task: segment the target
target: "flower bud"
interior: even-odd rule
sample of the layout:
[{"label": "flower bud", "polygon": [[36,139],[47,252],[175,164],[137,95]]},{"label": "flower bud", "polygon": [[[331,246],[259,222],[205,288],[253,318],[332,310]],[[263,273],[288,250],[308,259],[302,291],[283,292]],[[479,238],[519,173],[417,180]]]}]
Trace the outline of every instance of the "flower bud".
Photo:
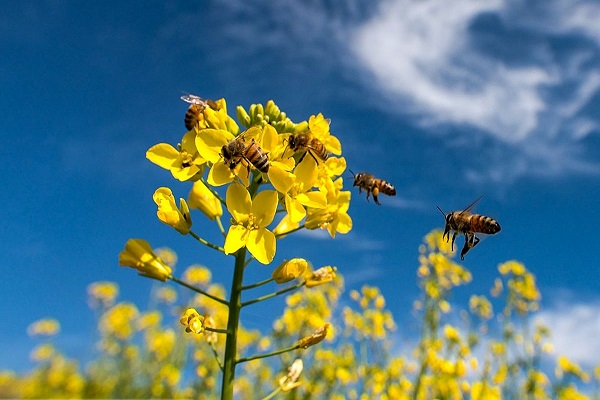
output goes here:
[{"label": "flower bud", "polygon": [[206,185],[201,180],[194,183],[188,197],[189,207],[200,210],[202,212],[210,219],[214,220],[218,217],[222,216],[223,212],[222,206],[220,201]]},{"label": "flower bud", "polygon": [[150,245],[147,241],[140,239],[131,239],[126,242],[125,248],[119,255],[119,266],[128,266],[137,269],[140,275],[159,280],[165,281],[171,277],[172,270],[164,261],[154,254]]},{"label": "flower bud", "polygon": [[273,272],[272,276],[276,283],[280,284],[285,283],[302,276],[308,267],[308,262],[301,258],[295,258],[288,261],[285,261],[276,268]]}]

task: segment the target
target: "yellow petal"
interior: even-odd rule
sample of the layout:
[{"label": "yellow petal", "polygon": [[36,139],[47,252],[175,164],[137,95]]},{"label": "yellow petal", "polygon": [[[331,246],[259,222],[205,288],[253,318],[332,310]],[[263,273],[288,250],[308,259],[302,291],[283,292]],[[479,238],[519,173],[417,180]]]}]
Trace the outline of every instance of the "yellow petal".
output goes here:
[{"label": "yellow petal", "polygon": [[264,228],[249,231],[247,242],[246,240],[246,247],[257,260],[263,264],[268,264],[273,260],[276,250],[276,240],[273,233]]},{"label": "yellow petal", "polygon": [[165,169],[170,170],[172,166],[178,159],[180,153],[174,147],[169,144],[165,143],[161,143],[153,146],[146,152],[146,158],[157,165]]},{"label": "yellow petal", "polygon": [[224,248],[225,254],[231,254],[235,252],[241,248],[245,246],[248,235],[248,230],[244,227],[240,225],[234,225],[229,228],[225,241]]},{"label": "yellow petal", "polygon": [[303,205],[308,207],[317,208],[325,208],[327,205],[327,200],[326,196],[323,192],[319,191],[309,191],[311,192],[302,193],[296,196],[296,199]]},{"label": "yellow petal", "polygon": [[226,194],[226,204],[229,211],[233,218],[238,222],[246,221],[253,208],[252,200],[248,191],[242,184],[234,183],[228,187]]},{"label": "yellow petal", "polygon": [[207,181],[210,185],[215,186],[221,186],[228,183],[232,182],[235,176],[229,167],[225,165],[222,161],[214,163],[208,173]]},{"label": "yellow petal", "polygon": [[339,155],[342,153],[342,150],[340,141],[335,136],[331,135],[330,134],[327,138],[322,141],[323,144],[332,154]]},{"label": "yellow petal", "polygon": [[285,202],[286,208],[290,221],[294,223],[299,222],[306,216],[306,211],[304,207],[301,202],[294,198],[286,194],[285,198]]},{"label": "yellow petal", "polygon": [[263,150],[268,153],[272,153],[278,145],[279,141],[278,134],[275,128],[268,124],[263,127],[263,134],[261,144]]},{"label": "yellow petal", "polygon": [[[304,160],[295,168],[294,173],[298,181],[300,181],[303,185],[304,190],[310,189],[315,183],[317,179],[318,175],[318,167],[310,155],[308,155],[304,157]],[[311,158],[312,162],[304,162],[307,158]]]},{"label": "yellow petal", "polygon": [[196,136],[196,132],[193,128],[193,130],[189,131],[183,136],[181,144],[181,150],[185,151],[190,154],[194,154],[198,152],[197,151],[195,141]]},{"label": "yellow petal", "polygon": [[[295,175],[290,172],[291,168],[289,168],[284,164],[280,162],[272,162],[269,169],[268,174],[269,179],[275,189],[281,193],[287,193],[293,185],[295,181]],[[292,162],[293,165],[293,159]]]},{"label": "yellow petal", "polygon": [[175,168],[171,168],[171,172],[174,177],[180,181],[186,181],[190,180],[197,174],[201,171],[197,165],[193,164],[188,167]]},{"label": "yellow petal", "polygon": [[194,183],[188,197],[188,202],[190,207],[201,211],[209,218],[214,220],[216,217],[220,217],[223,213],[221,202],[205,184],[201,180]]},{"label": "yellow petal", "polygon": [[202,129],[197,134],[195,140],[196,147],[202,158],[211,162],[214,163],[218,162],[221,158],[221,148],[235,138],[231,133],[225,130],[215,129]]},{"label": "yellow petal", "polygon": [[299,222],[295,222],[291,221],[290,216],[286,214],[278,224],[274,230],[273,231],[275,234],[280,235],[285,235],[285,233],[289,232],[299,227]]},{"label": "yellow petal", "polygon": [[[272,222],[276,212],[278,201],[277,191],[266,190],[257,194],[252,203],[251,210],[256,219],[256,223],[262,228],[268,226]],[[229,201],[227,201],[228,205]]]}]

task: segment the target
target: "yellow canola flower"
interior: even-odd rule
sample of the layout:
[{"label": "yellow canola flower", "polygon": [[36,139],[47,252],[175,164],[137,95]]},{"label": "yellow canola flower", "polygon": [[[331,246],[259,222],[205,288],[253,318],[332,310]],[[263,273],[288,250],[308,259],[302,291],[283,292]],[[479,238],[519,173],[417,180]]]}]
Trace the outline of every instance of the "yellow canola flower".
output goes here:
[{"label": "yellow canola flower", "polygon": [[180,233],[184,235],[188,234],[192,225],[191,215],[186,201],[182,198],[180,198],[180,205],[178,209],[171,189],[164,187],[156,189],[153,198],[158,207],[157,216],[162,222],[174,228]]},{"label": "yellow canola flower", "polygon": [[159,280],[164,281],[172,277],[172,270],[162,259],[155,255],[150,245],[147,241],[140,239],[129,239],[126,244],[124,249],[119,255],[119,266],[126,266],[137,269],[140,275]]},{"label": "yellow canola flower", "polygon": [[205,328],[204,321],[205,320],[204,316],[199,315],[197,311],[192,308],[188,308],[180,319],[180,323],[186,327],[185,330],[188,334],[192,332],[198,334],[203,333]]},{"label": "yellow canola flower", "polygon": [[310,288],[316,286],[324,284],[330,282],[334,280],[336,276],[335,271],[338,269],[335,267],[325,266],[316,270],[311,273],[306,278],[306,287]]},{"label": "yellow canola flower", "polygon": [[117,284],[113,282],[95,282],[88,285],[87,291],[90,298],[89,302],[91,307],[93,307],[97,304],[103,305],[104,307],[111,306],[114,302],[119,293],[119,288]]},{"label": "yellow canola flower", "polygon": [[119,303],[104,313],[101,317],[99,323],[100,330],[103,334],[117,337],[118,339],[125,340],[131,337],[135,332],[134,326],[139,314],[137,307],[131,303]]},{"label": "yellow canola flower", "polygon": [[336,155],[340,155],[342,152],[341,144],[339,140],[335,136],[331,135],[330,130],[330,120],[324,118],[323,113],[318,113],[320,114],[310,116],[308,123],[310,132],[313,137],[318,139],[326,148],[329,152]]},{"label": "yellow canola flower", "polygon": [[298,380],[302,372],[303,368],[303,363],[301,359],[296,359],[288,369],[288,374],[280,378],[278,382],[280,387],[283,392],[287,392],[301,385],[301,384]]},{"label": "yellow canola flower", "polygon": [[326,229],[332,238],[335,238],[336,233],[345,234],[349,232],[352,228],[352,220],[348,213],[351,195],[350,191],[341,191],[344,179],[340,178],[334,182],[334,188],[326,193],[327,206],[322,209],[309,208],[305,224],[307,229],[313,230],[317,228]]},{"label": "yellow canola flower", "polygon": [[273,271],[272,276],[276,283],[280,284],[288,282],[301,276],[304,274],[308,267],[308,263],[305,259],[299,258],[294,258],[290,260],[287,260],[282,263]]},{"label": "yellow canola flower", "polygon": [[301,348],[306,349],[309,347],[319,343],[324,340],[327,335],[330,325],[331,324],[327,323],[319,328],[315,330],[313,334],[307,337],[301,339],[298,344]]},{"label": "yellow canola flower", "polygon": [[221,202],[207,186],[201,181],[196,181],[191,190],[188,197],[188,203],[190,208],[199,210],[205,214],[209,219],[213,220],[223,215],[223,210]]},{"label": "yellow canola flower", "polygon": [[230,227],[226,237],[224,246],[225,254],[231,254],[245,246],[258,261],[264,264],[268,264],[273,260],[276,250],[276,239],[274,234],[266,228],[273,221],[278,203],[277,192],[269,190],[262,191],[252,200],[248,191],[242,184],[234,183],[229,186],[226,195],[226,201],[227,207],[234,220],[234,224]]},{"label": "yellow canola flower", "polygon": [[56,353],[55,349],[53,345],[48,343],[46,343],[36,347],[32,350],[30,354],[30,358],[32,361],[41,362],[50,360]]},{"label": "yellow canola flower", "polygon": [[558,364],[556,369],[555,374],[558,378],[562,378],[563,374],[571,374],[578,377],[583,381],[586,382],[589,380],[589,374],[583,371],[581,367],[564,356],[559,356],[557,362]]},{"label": "yellow canola flower", "polygon": [[200,265],[191,265],[184,271],[183,276],[183,280],[188,283],[194,285],[206,286],[210,283],[212,279],[212,275],[211,271],[207,267]]},{"label": "yellow canola flower", "polygon": [[526,270],[524,265],[523,264],[513,260],[500,264],[498,267],[499,272],[503,275],[507,275],[511,273],[517,276],[521,276],[525,274]]},{"label": "yellow canola flower", "polygon": [[56,319],[47,318],[41,319],[30,324],[27,329],[28,336],[54,336],[60,332],[60,323]]},{"label": "yellow canola flower", "polygon": [[171,145],[166,143],[162,143],[154,145],[147,151],[146,156],[153,163],[165,169],[170,170],[173,176],[180,181],[184,181],[193,180],[201,176],[202,171],[201,167],[207,162],[200,155],[196,148],[195,140],[196,134],[194,130],[186,133],[182,138],[182,142],[179,146],[179,150],[175,148]]},{"label": "yellow canola flower", "polygon": [[317,169],[309,167],[315,163],[301,163],[294,171],[294,183],[286,190],[280,190],[284,195],[284,200],[287,213],[291,222],[294,223],[301,221],[307,215],[305,206],[317,209],[324,209],[327,205],[327,199],[325,193],[318,191],[311,191],[312,187],[317,181]]}]

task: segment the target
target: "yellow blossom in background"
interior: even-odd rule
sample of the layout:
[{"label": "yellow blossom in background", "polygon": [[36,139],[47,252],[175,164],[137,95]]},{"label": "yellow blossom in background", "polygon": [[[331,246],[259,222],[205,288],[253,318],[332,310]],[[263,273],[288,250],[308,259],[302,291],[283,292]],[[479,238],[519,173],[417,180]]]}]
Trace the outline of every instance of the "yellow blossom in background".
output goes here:
[{"label": "yellow blossom in background", "polygon": [[184,235],[188,234],[192,225],[191,215],[186,201],[182,198],[180,198],[180,205],[178,209],[173,195],[171,189],[164,187],[156,189],[153,198],[158,207],[157,215],[160,221],[174,228],[180,233]]},{"label": "yellow blossom in background", "polygon": [[306,349],[309,347],[319,343],[326,337],[330,325],[328,323],[319,328],[311,335],[300,340],[298,344],[301,348]]},{"label": "yellow blossom in background", "polygon": [[161,302],[167,304],[174,304],[177,299],[177,293],[175,289],[168,287],[162,287],[157,289],[154,295],[155,299],[159,302]]},{"label": "yellow blossom in background", "polygon": [[176,336],[174,331],[170,329],[165,330],[152,330],[147,332],[145,336],[146,348],[150,353],[152,353],[157,361],[165,360],[172,352],[176,341]]},{"label": "yellow blossom in background", "polygon": [[206,215],[209,219],[213,220],[223,215],[223,210],[221,202],[207,186],[200,180],[194,183],[188,197],[188,204],[190,208],[199,210]]},{"label": "yellow blossom in background", "polygon": [[191,265],[184,271],[183,276],[183,280],[188,283],[192,285],[206,286],[211,283],[212,277],[212,272],[207,267],[200,265]]},{"label": "yellow blossom in background", "polygon": [[526,271],[524,265],[516,261],[509,261],[504,263],[503,263],[498,266],[498,271],[503,275],[507,275],[511,273],[518,276],[523,275]]},{"label": "yellow blossom in background", "polygon": [[498,297],[501,293],[503,289],[503,284],[501,279],[500,278],[496,278],[494,281],[494,285],[490,292],[493,297]]},{"label": "yellow blossom in background", "polygon": [[57,320],[49,318],[44,318],[46,319],[41,319],[30,324],[27,328],[27,332],[29,336],[54,336],[60,332],[60,324]]},{"label": "yellow blossom in background", "polygon": [[490,386],[489,384],[482,382],[474,382],[470,388],[470,398],[476,400],[474,399],[489,400],[501,400],[502,398],[500,388],[496,386]]},{"label": "yellow blossom in background", "polygon": [[180,323],[186,327],[186,332],[190,333],[192,332],[198,334],[204,332],[204,322],[205,318],[199,314],[196,310],[192,308],[188,308],[180,319]]},{"label": "yellow blossom in background", "polygon": [[136,327],[137,330],[144,330],[152,328],[155,328],[159,326],[162,320],[162,315],[159,311],[156,310],[147,312],[141,314],[137,320]]},{"label": "yellow blossom in background", "polygon": [[256,259],[263,264],[269,264],[274,257],[276,250],[276,242],[275,235],[266,228],[273,220],[277,206],[277,192],[268,190],[261,192],[252,200],[248,191],[244,186],[234,183],[229,186],[226,195],[227,208],[233,217],[234,223],[229,229],[224,245],[225,253],[230,255],[245,246]]},{"label": "yellow blossom in background", "polygon": [[30,354],[30,358],[32,361],[39,362],[48,361],[55,355],[56,351],[53,345],[48,343],[44,343],[36,347],[32,350]]},{"label": "yellow blossom in background", "polygon": [[117,284],[113,282],[95,282],[87,286],[87,291],[89,298],[89,302],[90,306],[95,308],[98,304],[104,307],[108,307],[114,304],[114,302],[119,293],[119,288]]},{"label": "yellow blossom in background", "polygon": [[108,310],[102,315],[99,323],[100,331],[106,335],[114,336],[122,341],[128,339],[135,333],[135,323],[139,314],[138,309],[132,303],[119,303]]},{"label": "yellow blossom in background", "polygon": [[493,317],[493,311],[492,306],[488,299],[484,296],[480,296],[472,295],[469,301],[469,307],[471,312],[476,315],[483,319],[488,320]]},{"label": "yellow blossom in background", "polygon": [[573,362],[564,356],[559,356],[557,360],[557,366],[555,372],[556,378],[562,378],[564,374],[572,374],[580,379],[585,382],[589,381],[589,374],[583,371],[579,365]]},{"label": "yellow blossom in background", "polygon": [[203,172],[201,168],[206,161],[201,157],[196,148],[195,141],[196,134],[195,131],[189,131],[183,136],[181,145],[179,145],[179,150],[169,144],[161,143],[153,146],[147,151],[146,156],[150,161],[159,166],[170,171],[175,178],[180,181],[184,181],[193,180]]},{"label": "yellow blossom in background", "polygon": [[310,288],[316,286],[324,284],[330,282],[334,280],[336,275],[335,272],[337,268],[329,266],[325,266],[318,269],[312,272],[309,272],[306,277],[306,287]]},{"label": "yellow blossom in background", "polygon": [[126,266],[137,269],[140,275],[159,280],[165,281],[171,277],[172,270],[162,259],[155,255],[150,245],[147,241],[140,239],[130,239],[126,242],[125,249],[119,255],[119,266]]},{"label": "yellow blossom in background", "polygon": [[301,258],[294,258],[290,260],[287,260],[282,263],[273,271],[272,276],[276,283],[280,284],[288,282],[301,276],[304,274],[308,267],[308,262]]}]

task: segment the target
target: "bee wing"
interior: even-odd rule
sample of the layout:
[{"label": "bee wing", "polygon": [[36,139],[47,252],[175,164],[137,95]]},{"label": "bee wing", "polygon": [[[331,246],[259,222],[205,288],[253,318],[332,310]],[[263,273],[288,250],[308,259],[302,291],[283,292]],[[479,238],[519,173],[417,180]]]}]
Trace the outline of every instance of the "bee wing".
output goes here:
[{"label": "bee wing", "polygon": [[468,212],[483,198],[483,195],[482,195],[475,200],[462,211],[461,214]]},{"label": "bee wing", "polygon": [[179,98],[182,98],[180,99],[186,102],[191,104],[206,105],[206,101],[200,97],[198,96],[187,93]]}]

